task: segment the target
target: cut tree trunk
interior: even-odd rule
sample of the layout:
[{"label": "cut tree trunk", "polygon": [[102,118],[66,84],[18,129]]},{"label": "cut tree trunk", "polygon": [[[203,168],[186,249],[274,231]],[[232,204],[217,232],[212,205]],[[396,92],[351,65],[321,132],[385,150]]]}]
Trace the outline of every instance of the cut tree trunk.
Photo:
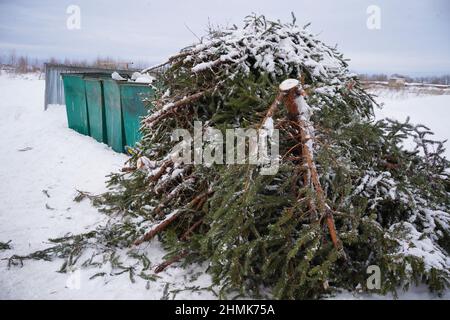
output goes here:
[{"label": "cut tree trunk", "polygon": [[[324,193],[320,183],[318,173],[312,156],[313,152],[309,147],[307,141],[313,138],[307,133],[309,132],[308,127],[310,124],[301,119],[301,116],[299,112],[300,109],[297,103],[297,97],[303,94],[298,80],[292,79],[287,79],[280,86],[280,91],[284,93],[284,102],[288,112],[288,116],[290,120],[295,122],[300,131],[301,142],[301,154],[306,171],[303,175],[304,179],[304,186],[310,186],[314,189],[317,196],[317,208],[322,218],[325,218],[332,242],[336,249],[340,249],[341,247],[337,234],[331,209],[329,207],[326,203]],[[316,210],[316,204],[310,202],[309,206]]]}]

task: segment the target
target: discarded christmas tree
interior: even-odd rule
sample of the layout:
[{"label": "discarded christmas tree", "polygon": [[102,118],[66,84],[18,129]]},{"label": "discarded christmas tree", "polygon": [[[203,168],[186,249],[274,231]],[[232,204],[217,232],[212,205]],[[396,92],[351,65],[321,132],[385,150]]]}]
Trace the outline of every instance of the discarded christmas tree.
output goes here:
[{"label": "discarded christmas tree", "polygon": [[[158,236],[169,253],[166,261],[154,271],[159,272],[177,262],[209,261],[212,278],[226,293],[228,289],[255,296],[261,288],[269,288],[274,297],[291,299],[319,297],[336,289],[366,290],[367,267],[375,265],[381,269],[381,293],[422,282],[427,283],[431,290],[440,292],[448,285],[450,266],[450,233],[449,162],[442,156],[444,144],[429,139],[430,131],[425,127],[388,120],[375,121],[373,116],[374,100],[362,87],[357,77],[349,72],[343,56],[294,23],[271,22],[261,16],[248,16],[242,28],[212,30],[202,42],[187,48],[170,58],[159,77],[159,90],[151,111],[142,123],[143,137],[123,171],[112,175],[109,184],[111,192],[90,198],[105,212],[111,215],[111,223],[88,234],[55,240],[60,243],[38,257],[61,256],[71,265],[87,246],[109,253],[118,248],[137,246]],[[246,163],[199,165],[175,162],[172,158],[175,142],[170,138],[174,129],[185,129],[193,133],[195,121],[202,122],[202,132],[214,127],[224,134],[226,129],[266,129],[270,140],[273,130],[279,130],[279,168],[274,174],[261,174],[262,165]],[[414,144],[414,148],[404,148],[407,141]]]}]

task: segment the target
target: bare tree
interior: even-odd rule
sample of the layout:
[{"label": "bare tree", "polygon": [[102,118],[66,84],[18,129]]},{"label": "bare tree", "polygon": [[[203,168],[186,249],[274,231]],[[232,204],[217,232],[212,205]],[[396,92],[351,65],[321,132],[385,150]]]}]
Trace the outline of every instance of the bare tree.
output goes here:
[{"label": "bare tree", "polygon": [[20,56],[17,63],[17,67],[16,69],[18,73],[27,73],[29,70],[28,57],[26,56]]},{"label": "bare tree", "polygon": [[40,71],[41,69],[41,64],[39,60],[40,59],[34,58],[32,63],[31,64],[31,70],[34,72]]},{"label": "bare tree", "polygon": [[17,57],[16,52],[17,51],[13,50],[10,52],[8,64],[11,66],[15,66],[17,62]]},{"label": "bare tree", "polygon": [[366,81],[386,81],[388,80],[388,76],[385,74],[360,74],[359,77],[361,80]]}]

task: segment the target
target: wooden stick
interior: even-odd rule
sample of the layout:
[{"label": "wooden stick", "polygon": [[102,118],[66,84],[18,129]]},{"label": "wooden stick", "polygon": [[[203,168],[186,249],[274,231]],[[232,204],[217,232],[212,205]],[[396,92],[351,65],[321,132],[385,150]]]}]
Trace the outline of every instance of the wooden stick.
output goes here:
[{"label": "wooden stick", "polygon": [[152,66],[141,71],[141,73],[145,73],[156,69],[168,64],[172,63],[174,60],[188,56],[188,55],[197,53],[200,50],[190,50],[192,51],[187,51],[181,52],[170,57],[169,57],[167,61],[159,64],[157,65]]},{"label": "wooden stick", "polygon": [[161,166],[159,169],[154,175],[150,176],[150,180],[152,181],[156,181],[160,179],[161,176],[165,173],[167,168],[173,164],[172,160],[166,160]]},{"label": "wooden stick", "polygon": [[174,263],[177,262],[183,258],[187,256],[188,252],[186,251],[185,251],[160,264],[155,268],[155,273],[159,273],[163,271],[169,266]]},{"label": "wooden stick", "polygon": [[[294,86],[296,87],[289,88],[288,91],[284,91],[285,93],[284,99],[285,103],[288,113],[288,117],[291,122],[294,122],[300,131],[300,147],[296,148],[299,153],[303,156],[305,165],[307,162],[307,158],[305,157],[310,151],[306,144],[307,141],[305,128],[301,121],[300,122],[300,117],[297,104],[295,100],[300,93],[299,86]],[[309,172],[303,175],[304,185],[310,185],[310,169]]]},{"label": "wooden stick", "polygon": [[267,118],[273,117],[275,114],[278,108],[278,106],[281,102],[283,97],[283,94],[280,92],[275,99],[268,109],[259,127],[261,128],[264,124]]},{"label": "wooden stick", "polygon": [[194,223],[181,237],[180,240],[183,241],[188,239],[190,234],[199,226],[203,223],[203,218]]},{"label": "wooden stick", "polygon": [[170,59],[169,60],[163,63],[161,63],[157,65],[152,66],[142,70],[141,73],[144,73],[149,72],[164,66],[170,63],[171,62]]},{"label": "wooden stick", "polygon": [[333,215],[329,210],[326,215],[326,220],[327,226],[329,230],[330,236],[334,245],[336,249],[340,249],[341,247],[341,245],[337,235],[335,226],[334,221]]},{"label": "wooden stick", "polygon": [[183,106],[185,106],[199,99],[205,95],[208,91],[202,91],[183,98],[173,103],[169,104],[168,104],[160,110],[154,113],[144,120],[147,125],[152,126],[156,124],[158,122],[167,117],[174,111]]},{"label": "wooden stick", "polygon": [[142,237],[134,242],[134,245],[139,245],[146,241],[147,241],[151,240],[154,236],[163,230],[167,228],[172,222],[178,218],[181,213],[182,212],[179,212],[175,213],[171,216],[162,221],[162,222],[148,232]]},{"label": "wooden stick", "polygon": [[[155,227],[149,231],[142,237],[134,242],[134,245],[139,245],[146,241],[151,240],[157,234],[165,229],[174,221],[180,216],[182,211],[172,214],[172,216],[168,217]],[[199,205],[203,204],[208,196],[214,192],[212,190],[208,190],[193,198],[186,207],[192,208],[196,208],[198,210]]]},{"label": "wooden stick", "polygon": [[192,207],[196,206],[204,200],[211,194],[215,192],[212,190],[207,190],[194,198],[188,205],[188,206],[192,208]]}]

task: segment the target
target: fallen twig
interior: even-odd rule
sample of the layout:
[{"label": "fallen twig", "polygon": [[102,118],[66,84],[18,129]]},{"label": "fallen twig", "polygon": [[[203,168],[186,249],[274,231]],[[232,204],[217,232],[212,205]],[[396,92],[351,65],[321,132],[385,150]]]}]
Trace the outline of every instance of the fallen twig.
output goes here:
[{"label": "fallen twig", "polygon": [[163,271],[169,266],[174,263],[177,262],[183,258],[187,256],[188,252],[186,251],[185,251],[180,254],[175,256],[168,260],[158,265],[155,269],[155,273],[159,273]]}]

